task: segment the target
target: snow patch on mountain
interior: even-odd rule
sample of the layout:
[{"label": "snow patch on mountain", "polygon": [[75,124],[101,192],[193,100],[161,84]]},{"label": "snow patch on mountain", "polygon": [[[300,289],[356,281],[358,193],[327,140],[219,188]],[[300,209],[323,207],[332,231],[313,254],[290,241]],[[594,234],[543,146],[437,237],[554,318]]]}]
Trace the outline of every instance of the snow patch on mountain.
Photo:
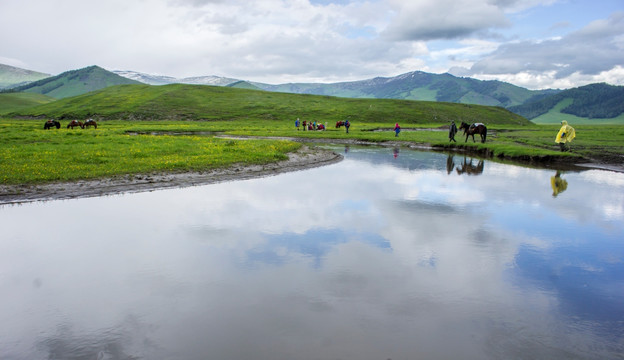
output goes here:
[{"label": "snow patch on mountain", "polygon": [[153,75],[132,71],[113,70],[112,72],[123,77],[151,85],[163,85],[177,83],[202,85],[225,86],[236,82],[240,80],[230,78],[214,76],[203,76],[183,78],[176,78],[168,76]]}]

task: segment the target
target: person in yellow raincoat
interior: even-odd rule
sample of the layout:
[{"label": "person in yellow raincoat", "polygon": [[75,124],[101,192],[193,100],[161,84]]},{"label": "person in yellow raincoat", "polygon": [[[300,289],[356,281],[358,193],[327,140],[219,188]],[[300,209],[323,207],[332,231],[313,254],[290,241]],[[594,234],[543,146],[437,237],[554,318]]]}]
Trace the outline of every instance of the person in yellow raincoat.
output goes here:
[{"label": "person in yellow raincoat", "polygon": [[567,143],[572,141],[575,137],[575,129],[569,125],[566,120],[561,121],[562,126],[557,135],[555,141],[557,143],[559,143],[561,151],[569,151],[569,147]]}]

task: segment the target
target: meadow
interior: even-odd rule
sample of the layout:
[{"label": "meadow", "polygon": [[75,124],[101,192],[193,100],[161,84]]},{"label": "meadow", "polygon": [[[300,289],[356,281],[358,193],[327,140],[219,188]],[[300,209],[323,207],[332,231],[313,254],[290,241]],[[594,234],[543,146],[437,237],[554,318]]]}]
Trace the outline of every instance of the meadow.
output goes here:
[{"label": "meadow", "polygon": [[[0,124],[0,137],[3,141],[0,145],[0,184],[11,185],[69,181],[83,179],[105,178],[117,175],[168,172],[207,171],[212,169],[225,167],[235,163],[244,165],[261,164],[287,159],[287,153],[298,149],[301,145],[295,142],[280,140],[261,140],[239,141],[198,135],[176,136],[130,135],[127,131],[151,131],[147,125],[135,126],[131,123],[122,121],[113,121],[102,124],[96,129],[62,129],[43,130],[42,121],[1,119]],[[170,124],[152,124],[154,129],[174,129],[183,132],[186,128],[184,123]]]},{"label": "meadow", "polygon": [[[32,184],[112,177],[119,175],[173,172],[206,171],[238,164],[246,165],[270,163],[286,159],[288,153],[297,150],[301,144],[288,138],[300,138],[310,142],[331,140],[337,142],[364,141],[372,143],[390,143],[394,146],[420,145],[440,150],[473,152],[483,154],[488,157],[546,163],[553,161],[577,162],[585,158],[595,158],[610,162],[624,155],[620,142],[624,135],[624,126],[577,126],[577,138],[572,144],[572,152],[561,153],[553,140],[559,127],[549,125],[529,126],[490,125],[487,143],[473,142],[471,138],[466,143],[461,133],[456,135],[457,143],[449,143],[447,130],[440,123],[404,125],[399,137],[394,137],[393,123],[353,123],[348,135],[343,127],[338,129],[328,120],[326,131],[304,131],[295,129],[293,120],[184,121],[144,121],[112,120],[100,121],[97,129],[65,129],[67,121],[62,121],[61,129],[43,130],[43,120],[5,119],[0,119],[0,185]],[[217,137],[217,134],[231,137]]]}]

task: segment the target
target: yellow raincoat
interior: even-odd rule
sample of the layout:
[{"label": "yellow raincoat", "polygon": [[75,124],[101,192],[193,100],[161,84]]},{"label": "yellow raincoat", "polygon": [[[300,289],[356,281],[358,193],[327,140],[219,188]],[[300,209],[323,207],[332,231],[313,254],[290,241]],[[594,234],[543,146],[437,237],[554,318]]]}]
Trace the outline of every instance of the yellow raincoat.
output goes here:
[{"label": "yellow raincoat", "polygon": [[575,137],[575,129],[569,125],[568,124],[565,120],[561,122],[562,126],[557,135],[555,141],[557,143],[562,143],[571,142]]}]

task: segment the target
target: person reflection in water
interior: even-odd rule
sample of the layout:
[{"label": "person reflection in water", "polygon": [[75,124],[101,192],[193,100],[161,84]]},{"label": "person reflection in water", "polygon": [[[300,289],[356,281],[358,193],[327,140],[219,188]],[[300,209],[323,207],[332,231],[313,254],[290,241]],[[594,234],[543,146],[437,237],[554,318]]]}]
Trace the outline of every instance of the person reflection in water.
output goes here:
[{"label": "person reflection in water", "polygon": [[399,153],[399,148],[394,148],[393,151],[393,155],[395,159],[398,157]]},{"label": "person reflection in water", "polygon": [[556,197],[562,192],[566,190],[568,184],[566,180],[560,177],[562,176],[561,172],[557,171],[555,175],[551,177],[551,185],[553,192],[552,197]]},{"label": "person reflection in water", "polygon": [[450,153],[447,158],[446,166],[447,172],[447,174],[449,174],[453,171],[455,167],[454,158]]}]

